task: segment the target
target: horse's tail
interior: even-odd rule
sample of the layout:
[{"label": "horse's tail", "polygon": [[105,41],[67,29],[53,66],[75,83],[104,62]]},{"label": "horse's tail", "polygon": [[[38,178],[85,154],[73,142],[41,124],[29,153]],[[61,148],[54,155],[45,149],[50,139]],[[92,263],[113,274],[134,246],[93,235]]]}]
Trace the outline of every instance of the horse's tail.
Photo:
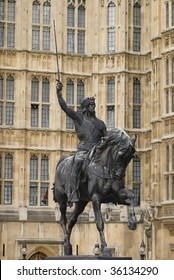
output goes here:
[{"label": "horse's tail", "polygon": [[[53,184],[53,186],[51,190],[53,191],[53,200],[56,202],[58,202],[56,198],[55,191],[55,183],[56,179]],[[59,165],[64,159],[68,157],[68,155],[65,155],[61,157],[58,162],[56,166],[56,171]]]}]

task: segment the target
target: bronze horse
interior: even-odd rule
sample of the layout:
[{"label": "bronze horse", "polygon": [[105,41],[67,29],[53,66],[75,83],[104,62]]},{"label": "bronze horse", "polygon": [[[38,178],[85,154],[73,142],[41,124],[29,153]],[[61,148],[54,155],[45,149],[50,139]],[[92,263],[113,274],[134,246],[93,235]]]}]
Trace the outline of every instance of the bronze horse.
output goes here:
[{"label": "bronze horse", "polygon": [[100,235],[101,246],[104,256],[110,256],[104,234],[104,224],[101,212],[101,203],[112,203],[117,204],[130,205],[130,214],[128,222],[128,225],[131,230],[136,230],[136,221],[133,203],[133,190],[125,190],[125,173],[127,166],[132,158],[134,157],[136,136],[132,140],[125,131],[121,129],[112,129],[102,140],[100,145],[92,150],[87,156],[82,169],[79,182],[80,200],[76,204],[69,218],[68,225],[67,227],[67,218],[66,214],[67,206],[67,201],[66,178],[68,176],[73,156],[64,157],[57,163],[54,187],[54,198],[55,202],[58,202],[61,215],[60,217],[60,221],[64,234],[64,255],[72,255],[72,246],[70,242],[70,238],[73,226],[76,224],[78,216],[84,211],[85,207],[89,201],[92,201],[93,208],[95,216],[96,225]]}]

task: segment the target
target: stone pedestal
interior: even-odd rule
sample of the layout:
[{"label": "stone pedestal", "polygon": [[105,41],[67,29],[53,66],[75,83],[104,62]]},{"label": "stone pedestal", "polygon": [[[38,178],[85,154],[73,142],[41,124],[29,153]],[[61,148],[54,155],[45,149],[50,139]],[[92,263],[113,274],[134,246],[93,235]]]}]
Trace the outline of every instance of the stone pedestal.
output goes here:
[{"label": "stone pedestal", "polygon": [[108,257],[92,255],[77,255],[73,256],[73,255],[71,256],[59,256],[51,257],[47,257],[46,260],[132,260],[132,257]]}]

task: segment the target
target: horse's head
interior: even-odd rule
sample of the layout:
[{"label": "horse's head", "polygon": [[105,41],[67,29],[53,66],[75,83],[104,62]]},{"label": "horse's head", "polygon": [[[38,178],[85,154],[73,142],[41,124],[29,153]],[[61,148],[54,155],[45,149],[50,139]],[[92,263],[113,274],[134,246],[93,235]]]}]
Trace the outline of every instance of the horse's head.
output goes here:
[{"label": "horse's head", "polygon": [[111,131],[107,134],[107,135],[103,140],[103,141],[102,145],[104,150],[108,152],[108,156],[106,153],[105,156],[107,159],[107,165],[113,179],[120,180],[124,180],[126,167],[127,167],[130,161],[134,156],[135,150],[135,146],[136,136],[131,139],[125,131],[121,129],[115,129]]},{"label": "horse's head", "polygon": [[116,148],[115,152],[113,155],[115,161],[114,170],[115,168],[114,175],[116,179],[121,179],[125,177],[125,171],[129,163],[134,156],[135,152],[135,145],[136,137],[135,137],[131,139],[126,133],[127,132],[122,131],[121,133],[120,131],[120,139],[118,144],[116,144],[115,148]]}]

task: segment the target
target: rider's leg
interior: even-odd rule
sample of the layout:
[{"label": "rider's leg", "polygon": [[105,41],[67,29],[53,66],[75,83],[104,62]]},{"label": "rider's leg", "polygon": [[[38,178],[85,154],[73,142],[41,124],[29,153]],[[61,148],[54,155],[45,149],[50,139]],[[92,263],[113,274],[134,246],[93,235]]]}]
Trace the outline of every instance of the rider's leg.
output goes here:
[{"label": "rider's leg", "polygon": [[79,179],[82,165],[84,160],[81,158],[77,158],[79,157],[75,158],[72,171],[70,176],[71,178],[70,177],[71,182],[70,185],[71,183],[71,188],[72,192],[70,197],[70,201],[73,202],[78,202],[79,200]]}]

